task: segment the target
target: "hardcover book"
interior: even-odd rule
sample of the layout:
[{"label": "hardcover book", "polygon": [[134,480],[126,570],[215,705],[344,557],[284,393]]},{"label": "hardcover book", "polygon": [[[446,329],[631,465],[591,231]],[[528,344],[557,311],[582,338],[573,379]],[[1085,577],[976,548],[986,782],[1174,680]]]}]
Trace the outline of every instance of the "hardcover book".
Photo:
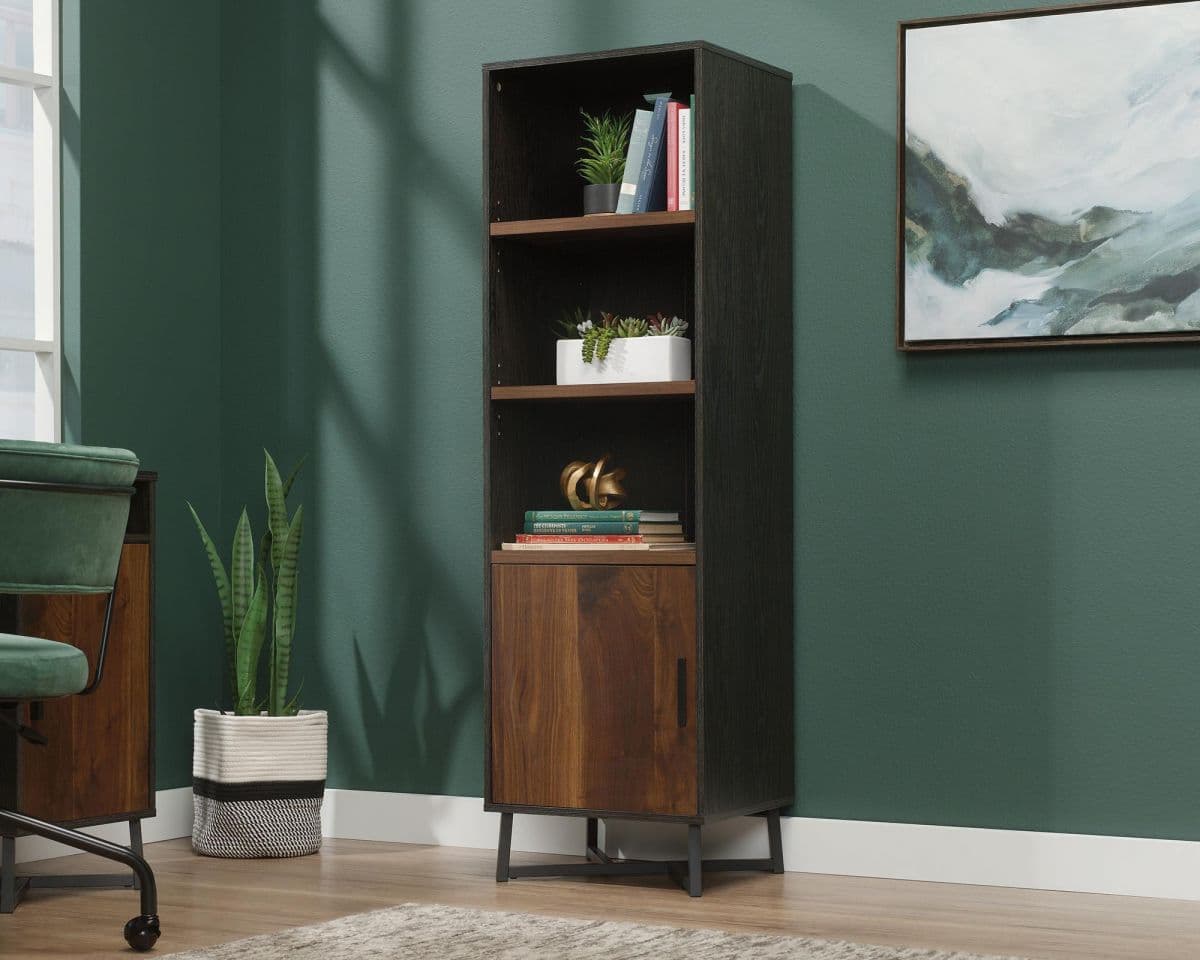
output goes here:
[{"label": "hardcover book", "polygon": [[516,542],[523,543],[569,544],[576,543],[642,543],[647,541],[639,534],[611,534],[607,535],[587,534],[527,534],[523,533],[516,536]]},{"label": "hardcover book", "polygon": [[680,105],[672,100],[667,106],[667,118],[666,122],[667,138],[666,181],[666,208],[670,213],[679,210],[679,166],[680,150],[679,127]]},{"label": "hardcover book", "polygon": [[683,106],[678,113],[678,129],[679,133],[678,152],[678,209],[682,211],[692,209],[692,148],[691,109]]},{"label": "hardcover book", "polygon": [[651,545],[643,543],[608,543],[600,542],[552,543],[506,542],[501,545],[503,550],[525,550],[529,551],[548,550],[609,551],[642,551],[651,549]]},{"label": "hardcover book", "polygon": [[640,171],[633,212],[641,213],[665,209],[666,201],[666,131],[667,97],[658,97],[655,101],[654,109],[650,122],[645,150]]},{"label": "hardcover book", "polygon": [[680,523],[680,512],[670,511],[635,509],[587,510],[555,509],[527,510],[524,515],[525,522],[613,522]]},{"label": "hardcover book", "polygon": [[695,209],[695,148],[697,128],[696,123],[697,116],[696,111],[695,96],[691,95],[689,99],[689,113],[688,117],[689,137],[689,191],[688,195],[689,209]]},{"label": "hardcover book", "polygon": [[591,522],[585,521],[563,522],[525,522],[524,533],[589,534],[639,534],[639,524],[635,522]]},{"label": "hardcover book", "polygon": [[623,177],[616,210],[618,214],[634,213],[634,203],[652,115],[652,111],[637,109],[632,126]]},{"label": "hardcover book", "polygon": [[556,544],[550,543],[505,542],[501,544],[501,550],[518,551],[650,551],[673,550],[695,550],[695,544],[679,542],[665,543],[606,543],[600,542]]}]

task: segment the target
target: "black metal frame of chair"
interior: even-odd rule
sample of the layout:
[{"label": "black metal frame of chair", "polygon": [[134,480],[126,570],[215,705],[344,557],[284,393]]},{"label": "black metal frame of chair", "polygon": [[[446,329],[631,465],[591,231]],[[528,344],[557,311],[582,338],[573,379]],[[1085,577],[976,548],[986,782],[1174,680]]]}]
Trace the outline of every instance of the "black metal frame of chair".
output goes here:
[{"label": "black metal frame of chair", "polygon": [[[142,854],[140,821],[130,821],[131,845],[125,847],[68,827],[16,812],[15,782],[10,796],[0,795],[0,913],[12,913],[26,890],[34,887],[69,886],[124,886],[139,889],[141,914],[127,921],[124,931],[126,942],[136,951],[152,949],[160,934],[156,880],[152,870]],[[35,835],[124,865],[132,871],[131,875],[92,875],[73,877],[17,877],[15,871],[15,837],[23,833]],[[122,487],[29,481],[0,480],[0,488],[39,492],[74,493],[132,497],[134,487]],[[20,702],[0,703],[0,723],[12,729],[10,750],[15,753],[17,736],[37,745],[45,745],[47,739],[31,726],[21,723],[19,712]],[[94,692],[102,678],[108,647],[116,582],[109,588],[100,646],[94,674],[83,690],[73,695],[85,696]],[[0,763],[5,751],[0,747]]]}]

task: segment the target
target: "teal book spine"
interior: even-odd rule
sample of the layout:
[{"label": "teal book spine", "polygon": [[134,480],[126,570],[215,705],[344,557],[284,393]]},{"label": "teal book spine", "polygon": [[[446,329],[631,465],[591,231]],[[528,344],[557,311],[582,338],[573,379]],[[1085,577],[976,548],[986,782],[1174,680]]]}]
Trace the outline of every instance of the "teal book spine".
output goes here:
[{"label": "teal book spine", "polygon": [[625,534],[639,534],[639,524],[635,522],[576,522],[525,522],[523,532],[533,534],[589,534],[602,535]]},{"label": "teal book spine", "polygon": [[615,213],[624,214],[634,213],[634,203],[652,115],[652,111],[638,109],[635,113],[618,201]]},{"label": "teal book spine", "polygon": [[526,523],[548,522],[561,523],[594,522],[615,522],[636,523],[640,521],[641,510],[590,510],[586,511],[568,510],[532,510],[525,512],[524,519]]}]

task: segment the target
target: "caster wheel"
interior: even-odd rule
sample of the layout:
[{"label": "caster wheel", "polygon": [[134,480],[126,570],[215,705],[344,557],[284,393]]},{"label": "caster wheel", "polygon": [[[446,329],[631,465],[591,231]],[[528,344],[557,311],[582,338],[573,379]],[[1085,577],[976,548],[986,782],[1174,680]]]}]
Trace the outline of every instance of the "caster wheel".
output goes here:
[{"label": "caster wheel", "polygon": [[135,951],[142,952],[151,950],[160,936],[160,928],[158,916],[141,915],[128,921],[124,929],[124,936],[129,946]]}]

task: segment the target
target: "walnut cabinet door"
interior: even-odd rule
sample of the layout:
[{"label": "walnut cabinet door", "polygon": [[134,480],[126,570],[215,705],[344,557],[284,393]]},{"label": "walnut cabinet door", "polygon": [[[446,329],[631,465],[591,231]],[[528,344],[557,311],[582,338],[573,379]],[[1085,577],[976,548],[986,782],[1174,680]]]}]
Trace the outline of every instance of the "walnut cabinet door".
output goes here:
[{"label": "walnut cabinet door", "polygon": [[497,804],[680,816],[697,814],[696,632],[695,571],[691,566],[502,564],[492,568],[491,702],[491,800]]}]

